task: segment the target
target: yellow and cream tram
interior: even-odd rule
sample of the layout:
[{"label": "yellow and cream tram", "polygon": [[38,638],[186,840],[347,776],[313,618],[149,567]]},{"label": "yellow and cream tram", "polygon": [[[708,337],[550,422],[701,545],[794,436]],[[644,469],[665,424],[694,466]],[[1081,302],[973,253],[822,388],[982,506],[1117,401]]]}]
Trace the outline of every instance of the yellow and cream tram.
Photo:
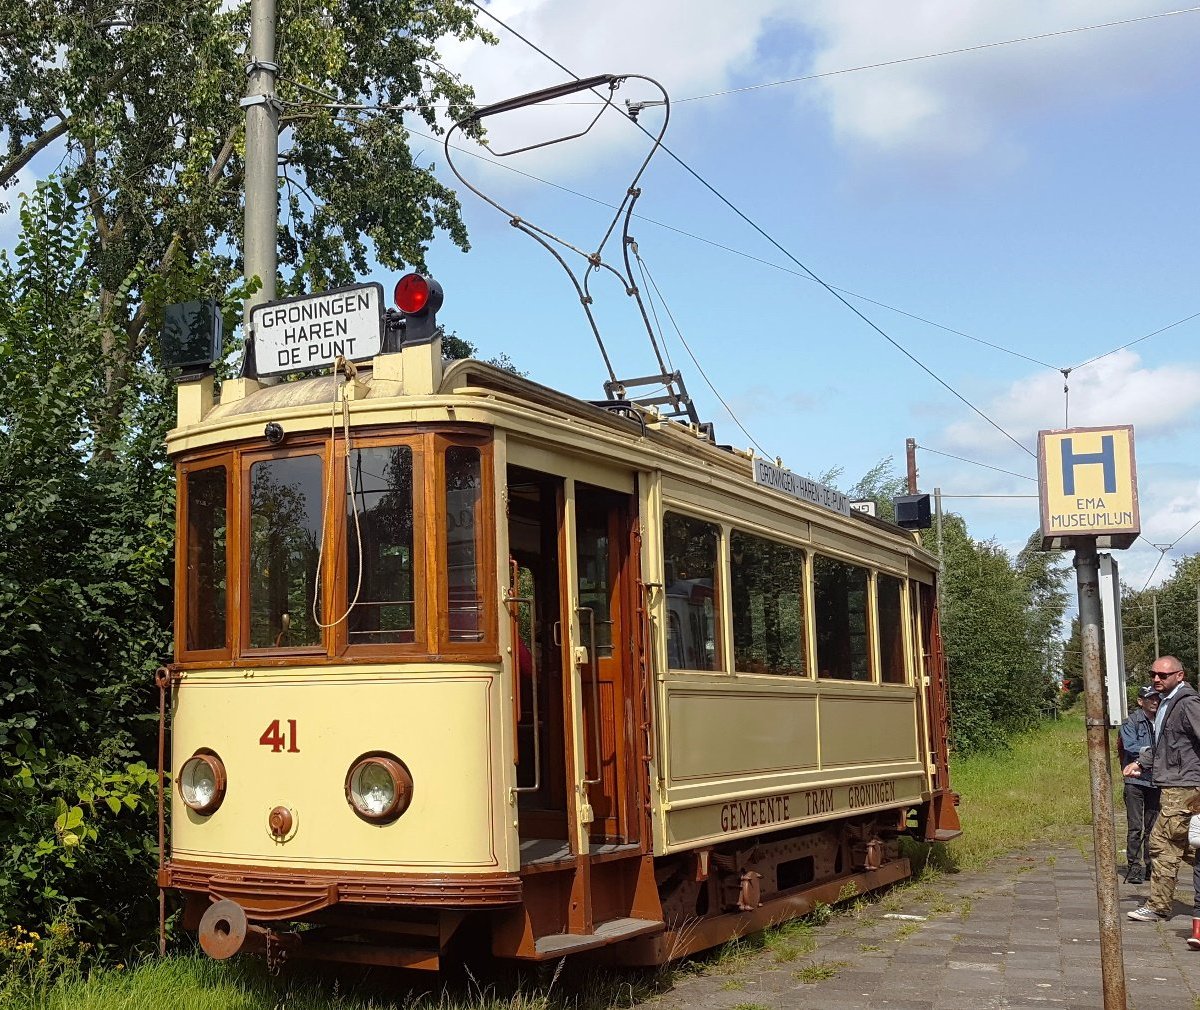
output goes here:
[{"label": "yellow and cream tram", "polygon": [[179,419],[167,442],[179,476],[175,661],[163,671],[170,811],[159,885],[184,897],[184,923],[217,958],[240,951],[436,969],[458,941],[488,944],[496,957],[538,960],[601,947],[621,963],[656,964],[910,874],[896,837],[951,838],[959,828],[947,774],[945,680],[935,612],[936,561],[910,532],[845,509],[843,499],[639,406],[605,410],[477,361],[444,362],[438,338],[364,361],[355,372],[267,385],[245,378],[224,381],[216,398],[211,373],[178,385]]}]

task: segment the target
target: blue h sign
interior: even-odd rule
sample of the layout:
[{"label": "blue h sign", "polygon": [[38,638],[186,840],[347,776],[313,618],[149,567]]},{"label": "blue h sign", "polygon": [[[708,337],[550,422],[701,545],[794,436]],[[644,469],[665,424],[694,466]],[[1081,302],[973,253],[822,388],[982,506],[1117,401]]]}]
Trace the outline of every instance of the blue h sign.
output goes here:
[{"label": "blue h sign", "polygon": [[1072,438],[1065,438],[1060,442],[1063,482],[1063,493],[1067,495],[1075,495],[1074,467],[1079,465],[1092,464],[1101,464],[1103,468],[1104,493],[1115,494],[1117,490],[1114,438],[1111,434],[1101,436],[1101,451],[1092,453],[1074,453]]}]

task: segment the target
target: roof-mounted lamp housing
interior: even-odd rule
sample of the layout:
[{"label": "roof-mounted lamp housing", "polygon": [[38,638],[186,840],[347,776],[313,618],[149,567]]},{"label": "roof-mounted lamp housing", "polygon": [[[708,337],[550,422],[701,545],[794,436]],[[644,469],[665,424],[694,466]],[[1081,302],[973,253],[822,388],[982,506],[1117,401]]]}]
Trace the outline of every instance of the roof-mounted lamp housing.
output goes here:
[{"label": "roof-mounted lamp housing", "polygon": [[170,368],[179,368],[184,379],[210,371],[221,355],[223,339],[223,321],[219,306],[215,298],[173,304],[166,307],[160,337],[160,348],[164,363]]}]

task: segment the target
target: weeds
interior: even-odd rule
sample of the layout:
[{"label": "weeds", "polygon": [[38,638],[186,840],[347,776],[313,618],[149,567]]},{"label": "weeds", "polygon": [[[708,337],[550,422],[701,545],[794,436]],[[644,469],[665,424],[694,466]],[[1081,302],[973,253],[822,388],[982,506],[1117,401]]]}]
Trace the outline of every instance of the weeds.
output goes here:
[{"label": "weeds", "polygon": [[841,970],[848,966],[848,962],[836,961],[826,961],[822,962],[815,962],[793,972],[793,977],[806,984],[813,984],[817,982],[837,977]]}]

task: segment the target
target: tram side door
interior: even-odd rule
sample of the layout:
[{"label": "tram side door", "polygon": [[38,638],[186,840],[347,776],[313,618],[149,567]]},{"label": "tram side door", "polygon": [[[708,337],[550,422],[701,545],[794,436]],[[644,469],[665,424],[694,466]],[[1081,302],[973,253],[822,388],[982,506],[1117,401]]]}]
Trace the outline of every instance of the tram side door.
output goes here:
[{"label": "tram side door", "polygon": [[638,841],[636,736],[633,723],[635,658],[633,652],[632,584],[636,574],[629,552],[630,497],[576,482],[574,486],[573,587],[571,604],[575,611],[578,711],[575,723],[581,733],[576,763],[582,774],[580,795],[586,795],[592,816],[588,833],[591,847],[628,844]]}]

